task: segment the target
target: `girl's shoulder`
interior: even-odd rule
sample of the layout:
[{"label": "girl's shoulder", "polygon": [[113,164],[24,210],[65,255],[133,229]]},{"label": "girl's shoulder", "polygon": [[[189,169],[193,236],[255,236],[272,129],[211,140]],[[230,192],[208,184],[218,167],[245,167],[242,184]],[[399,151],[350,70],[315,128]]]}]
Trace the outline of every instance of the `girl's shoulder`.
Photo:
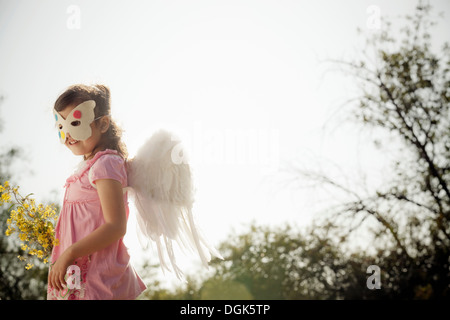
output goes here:
[{"label": "girl's shoulder", "polygon": [[103,167],[114,168],[123,166],[125,164],[125,160],[119,155],[109,154],[105,154],[100,157],[92,164],[91,168],[103,166]]},{"label": "girl's shoulder", "polygon": [[111,179],[118,180],[124,183],[127,179],[127,175],[125,161],[116,151],[107,149],[107,150],[99,152],[91,160],[89,172],[89,177],[92,182],[98,179]]},{"label": "girl's shoulder", "polygon": [[100,161],[105,161],[105,159],[114,159],[117,161],[121,160],[120,161],[124,162],[125,161],[123,158],[116,150],[106,149],[107,150],[100,151],[96,153],[92,159],[86,161],[87,164],[91,166]]}]

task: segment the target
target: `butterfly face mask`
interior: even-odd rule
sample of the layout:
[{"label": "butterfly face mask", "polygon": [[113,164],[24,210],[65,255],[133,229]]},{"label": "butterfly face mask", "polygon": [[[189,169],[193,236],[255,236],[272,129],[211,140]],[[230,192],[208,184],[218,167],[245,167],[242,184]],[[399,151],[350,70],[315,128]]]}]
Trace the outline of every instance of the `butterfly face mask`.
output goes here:
[{"label": "butterfly face mask", "polygon": [[[90,124],[95,120],[94,109],[96,105],[95,100],[89,100],[80,104],[72,110],[65,120],[55,109],[53,112],[58,130],[58,134],[61,142],[63,145],[66,141],[68,133],[75,140],[87,140],[92,134],[92,130]],[[96,118],[98,119],[102,117]]]}]

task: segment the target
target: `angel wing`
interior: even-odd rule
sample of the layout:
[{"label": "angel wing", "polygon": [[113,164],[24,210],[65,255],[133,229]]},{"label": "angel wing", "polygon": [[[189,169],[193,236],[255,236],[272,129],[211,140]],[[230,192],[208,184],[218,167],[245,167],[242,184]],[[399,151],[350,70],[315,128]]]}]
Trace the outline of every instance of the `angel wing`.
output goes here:
[{"label": "angel wing", "polygon": [[128,181],[137,211],[138,233],[156,243],[159,259],[163,269],[170,270],[166,257],[168,257],[173,270],[178,278],[182,278],[183,273],[177,265],[174,252],[174,242],[178,244],[181,249],[187,249],[197,252],[203,264],[207,267],[212,255],[223,259],[219,252],[208,243],[196,225],[192,211],[194,200],[194,190],[191,169],[190,165],[185,161],[186,157],[185,151],[180,142],[171,132],[160,130],[153,134],[149,140],[143,144],[135,157],[128,162]]}]

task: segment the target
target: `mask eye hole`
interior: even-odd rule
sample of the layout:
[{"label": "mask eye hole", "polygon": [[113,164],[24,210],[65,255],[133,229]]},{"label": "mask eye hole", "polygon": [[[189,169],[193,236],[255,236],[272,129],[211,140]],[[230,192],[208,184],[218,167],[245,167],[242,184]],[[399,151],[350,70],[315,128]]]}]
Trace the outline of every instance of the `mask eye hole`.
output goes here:
[{"label": "mask eye hole", "polygon": [[75,121],[73,121],[72,120],[71,125],[75,127],[81,125],[81,121],[77,120]]},{"label": "mask eye hole", "polygon": [[61,130],[62,129],[62,125],[60,123],[59,125],[59,129]]}]

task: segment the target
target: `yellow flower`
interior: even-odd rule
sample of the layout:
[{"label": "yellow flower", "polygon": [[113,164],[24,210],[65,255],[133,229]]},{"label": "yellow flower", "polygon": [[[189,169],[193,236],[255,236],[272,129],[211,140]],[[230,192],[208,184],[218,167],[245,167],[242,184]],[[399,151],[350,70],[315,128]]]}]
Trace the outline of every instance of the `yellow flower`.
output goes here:
[{"label": "yellow flower", "polygon": [[11,198],[11,195],[8,193],[2,193],[2,194],[1,198],[2,202],[9,202]]},{"label": "yellow flower", "polygon": [[[52,250],[53,246],[59,245],[58,239],[55,239],[54,225],[58,216],[53,204],[49,205],[39,204],[37,206],[35,200],[28,196],[22,197],[19,193],[19,187],[14,187],[10,186],[7,180],[2,186],[0,183],[0,205],[6,202],[13,203],[14,210],[10,210],[9,216],[6,220],[7,224],[6,237],[16,232],[18,233],[18,238],[25,243],[20,243],[20,247],[24,253],[23,256],[18,256],[19,260],[28,262],[29,256],[35,256],[47,263]],[[33,263],[28,263],[25,268],[28,270],[33,267]]]}]

